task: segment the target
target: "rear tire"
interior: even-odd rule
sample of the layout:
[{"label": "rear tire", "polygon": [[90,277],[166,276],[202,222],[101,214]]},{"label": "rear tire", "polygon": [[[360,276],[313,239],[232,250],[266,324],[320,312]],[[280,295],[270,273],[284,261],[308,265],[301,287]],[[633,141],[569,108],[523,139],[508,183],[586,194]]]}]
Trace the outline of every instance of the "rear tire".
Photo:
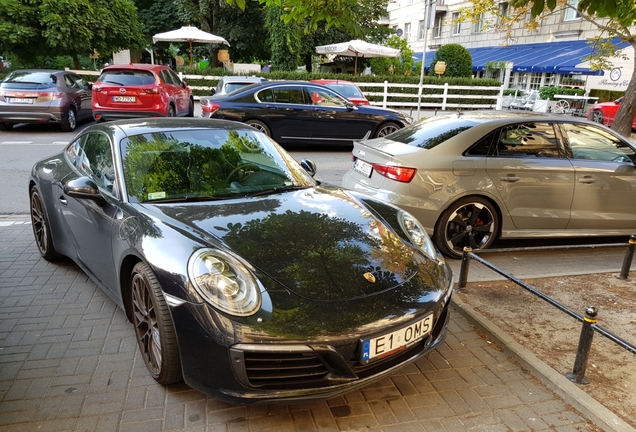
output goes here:
[{"label": "rear tire", "polygon": [[452,258],[462,258],[463,248],[467,246],[475,250],[489,248],[497,237],[499,230],[499,221],[497,211],[489,201],[480,197],[465,197],[455,202],[442,213],[435,227],[433,238],[434,242],[443,253]]},{"label": "rear tire", "polygon": [[52,241],[52,237],[50,227],[43,202],[39,192],[35,186],[31,188],[30,195],[30,211],[32,226],[36,244],[41,255],[46,261],[55,261],[59,256],[55,249]]},{"label": "rear tire", "polygon": [[143,360],[152,377],[158,382],[165,385],[177,383],[182,381],[182,375],[176,334],[169,309],[163,296],[162,289],[154,274],[146,263],[140,262],[134,266],[131,275],[130,282],[133,323],[138,344]]},{"label": "rear tire", "polygon": [[63,118],[60,126],[63,132],[71,132],[75,130],[77,125],[77,120],[75,108],[72,106],[70,106],[67,111]]},{"label": "rear tire", "polygon": [[8,131],[12,129],[14,124],[5,122],[0,122],[0,131]]},{"label": "rear tire", "polygon": [[245,122],[246,124],[253,127],[257,129],[261,132],[270,137],[271,137],[271,132],[266,124],[258,120],[249,120]]},{"label": "rear tire", "polygon": [[169,105],[167,113],[167,117],[175,117],[176,113],[175,114],[175,109],[173,105]]},{"label": "rear tire", "polygon": [[593,110],[591,115],[590,118],[591,121],[601,124],[605,124],[604,119],[603,113],[599,110]]}]

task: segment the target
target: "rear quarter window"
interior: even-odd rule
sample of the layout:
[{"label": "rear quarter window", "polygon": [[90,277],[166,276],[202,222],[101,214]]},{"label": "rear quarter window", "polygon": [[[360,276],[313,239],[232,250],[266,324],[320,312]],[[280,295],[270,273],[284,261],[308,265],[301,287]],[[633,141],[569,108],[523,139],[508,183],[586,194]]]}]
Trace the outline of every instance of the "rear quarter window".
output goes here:
[{"label": "rear quarter window", "polygon": [[454,118],[434,119],[434,118],[397,131],[388,136],[389,139],[409,145],[421,148],[430,149],[471,128],[477,124],[472,121]]}]

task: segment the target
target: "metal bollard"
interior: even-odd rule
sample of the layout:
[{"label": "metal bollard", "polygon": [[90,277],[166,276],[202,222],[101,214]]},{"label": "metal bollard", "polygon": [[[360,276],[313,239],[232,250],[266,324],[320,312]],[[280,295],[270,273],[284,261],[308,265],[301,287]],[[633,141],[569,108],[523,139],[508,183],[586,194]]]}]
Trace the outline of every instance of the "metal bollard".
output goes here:
[{"label": "metal bollard", "polygon": [[628,247],[626,252],[619,279],[623,280],[627,280],[634,254],[634,250],[636,246],[636,234],[632,234],[628,243]]},{"label": "metal bollard", "polygon": [[467,254],[473,251],[471,247],[467,246],[463,250],[462,261],[460,269],[459,282],[459,288],[463,288],[466,286],[467,282],[468,273],[470,264],[470,258]]},{"label": "metal bollard", "polygon": [[585,377],[585,373],[590,350],[592,343],[594,331],[592,325],[597,322],[596,318],[598,311],[596,307],[592,306],[588,306],[586,310],[575,361],[573,371],[565,374],[569,380],[578,384],[588,384],[589,380]]}]

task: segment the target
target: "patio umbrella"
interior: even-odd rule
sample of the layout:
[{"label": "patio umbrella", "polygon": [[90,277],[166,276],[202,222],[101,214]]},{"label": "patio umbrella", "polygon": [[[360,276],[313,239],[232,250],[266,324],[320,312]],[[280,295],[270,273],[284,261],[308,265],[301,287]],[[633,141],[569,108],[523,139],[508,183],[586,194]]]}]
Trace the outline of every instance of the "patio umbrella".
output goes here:
[{"label": "patio umbrella", "polygon": [[315,48],[317,53],[322,54],[326,54],[347,56],[351,56],[355,57],[355,65],[354,74],[357,74],[357,63],[358,57],[364,58],[379,57],[398,57],[400,54],[400,50],[366,42],[361,40],[350,40],[352,41],[333,44],[318,46]]},{"label": "patio umbrella", "polygon": [[153,43],[160,42],[189,42],[190,48],[190,68],[192,68],[192,42],[203,43],[222,43],[230,46],[230,44],[222,37],[211,34],[201,30],[193,26],[184,26],[179,29],[153,35]]}]

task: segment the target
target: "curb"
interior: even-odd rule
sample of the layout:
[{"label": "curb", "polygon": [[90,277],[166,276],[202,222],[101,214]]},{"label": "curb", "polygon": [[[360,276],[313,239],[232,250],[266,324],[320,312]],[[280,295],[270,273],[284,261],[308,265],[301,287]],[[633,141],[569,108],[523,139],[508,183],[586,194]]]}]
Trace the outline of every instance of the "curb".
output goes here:
[{"label": "curb", "polygon": [[547,387],[597,425],[606,431],[627,432],[636,432],[634,428],[574,384],[563,375],[539,359],[535,355],[515,341],[512,337],[456,296],[451,296],[451,304],[454,309],[495,341],[500,347]]}]

